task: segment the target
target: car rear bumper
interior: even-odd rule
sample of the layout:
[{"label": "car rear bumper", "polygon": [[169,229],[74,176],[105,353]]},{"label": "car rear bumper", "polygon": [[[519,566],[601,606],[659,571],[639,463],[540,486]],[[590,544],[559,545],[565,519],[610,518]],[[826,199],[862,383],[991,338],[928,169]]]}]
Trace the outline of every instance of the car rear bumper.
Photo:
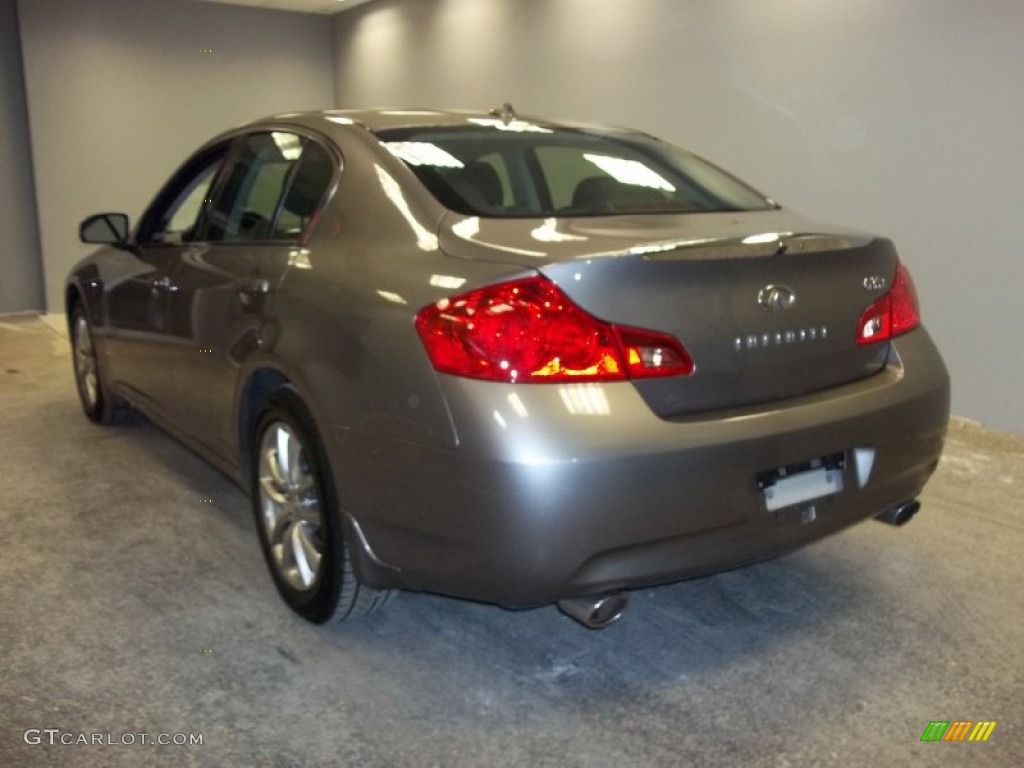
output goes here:
[{"label": "car rear bumper", "polygon": [[[923,328],[895,341],[886,368],[875,376],[815,394],[773,403],[667,421],[654,415],[631,384],[510,385],[444,376],[439,377],[459,441],[455,450],[438,449],[351,430],[335,430],[336,475],[360,575],[371,586],[419,589],[510,605],[538,604],[568,597],[684,579],[784,554],[916,496],[938,463],[949,413],[949,379],[943,362]],[[845,456],[843,491],[769,512],[758,479],[768,471],[838,454]]]}]

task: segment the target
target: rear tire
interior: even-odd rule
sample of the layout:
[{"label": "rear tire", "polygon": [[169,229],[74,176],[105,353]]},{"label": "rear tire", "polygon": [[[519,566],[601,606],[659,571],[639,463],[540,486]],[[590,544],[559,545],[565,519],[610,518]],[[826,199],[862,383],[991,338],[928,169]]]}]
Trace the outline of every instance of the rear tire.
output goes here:
[{"label": "rear tire", "polygon": [[251,478],[252,504],[263,552],[274,582],[281,596],[291,609],[311,622],[322,623],[332,619],[339,621],[369,613],[389,602],[391,590],[375,590],[360,583],[354,572],[345,541],[334,483],[320,438],[308,409],[292,387],[283,387],[274,393],[257,421],[252,441]]},{"label": "rear tire", "polygon": [[76,301],[71,310],[70,329],[73,364],[76,386],[83,411],[88,418],[96,424],[109,425],[125,423],[131,419],[134,413],[131,407],[110,393],[102,376],[91,327],[82,304]]}]

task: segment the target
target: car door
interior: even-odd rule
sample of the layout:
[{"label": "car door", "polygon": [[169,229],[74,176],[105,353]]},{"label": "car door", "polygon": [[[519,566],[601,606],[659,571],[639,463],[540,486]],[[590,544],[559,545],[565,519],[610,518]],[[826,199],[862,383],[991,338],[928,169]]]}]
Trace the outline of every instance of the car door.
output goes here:
[{"label": "car door", "polygon": [[249,133],[237,139],[205,213],[200,240],[184,252],[174,275],[168,315],[176,352],[177,420],[188,433],[208,449],[231,461],[235,439],[234,400],[240,369],[249,356],[260,348],[264,326],[272,316],[275,293],[286,270],[298,259],[304,239],[340,167],[340,159],[318,141],[286,130]]},{"label": "car door", "polygon": [[173,280],[183,254],[189,250],[196,235],[202,211],[217,172],[227,152],[228,144],[224,143],[205,150],[188,161],[164,187],[142,218],[137,235],[138,246],[134,251],[122,250],[116,255],[123,262],[106,286],[108,319],[110,330],[108,346],[114,380],[152,412],[166,414],[173,410],[175,387],[172,374],[173,353],[169,346],[167,306],[175,288]]}]

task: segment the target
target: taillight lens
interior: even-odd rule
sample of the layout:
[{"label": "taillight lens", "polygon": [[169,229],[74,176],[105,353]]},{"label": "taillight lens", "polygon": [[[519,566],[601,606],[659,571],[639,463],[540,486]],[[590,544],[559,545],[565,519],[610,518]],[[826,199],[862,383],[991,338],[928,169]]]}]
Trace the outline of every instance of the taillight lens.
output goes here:
[{"label": "taillight lens", "polygon": [[693,363],[683,347],[673,336],[645,330],[608,324],[589,315],[570,300],[553,282],[538,276],[493,285],[431,304],[417,314],[415,325],[435,369],[460,376],[507,382],[613,381],[660,376],[686,375],[693,372]]},{"label": "taillight lens", "polygon": [[694,369],[694,364],[686,351],[678,341],[670,335],[622,326],[612,326],[622,351],[629,378],[647,378],[691,374]]},{"label": "taillight lens", "polygon": [[897,263],[892,289],[888,293],[865,309],[861,316],[857,333],[857,344],[862,346],[886,340],[906,333],[920,326],[919,306],[915,287],[909,271],[901,263]]}]

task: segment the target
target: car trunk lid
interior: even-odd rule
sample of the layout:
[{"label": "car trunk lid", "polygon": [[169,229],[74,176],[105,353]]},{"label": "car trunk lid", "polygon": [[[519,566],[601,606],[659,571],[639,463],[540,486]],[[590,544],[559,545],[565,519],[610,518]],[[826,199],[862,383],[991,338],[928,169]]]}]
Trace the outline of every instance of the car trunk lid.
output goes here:
[{"label": "car trunk lid", "polygon": [[636,381],[635,385],[655,412],[665,417],[769,401],[809,393],[871,375],[885,366],[889,344],[857,345],[856,334],[861,314],[889,286],[898,258],[889,240],[811,222],[781,210],[733,214],[643,215],[566,219],[487,219],[450,215],[441,227],[440,246],[452,256],[496,260],[536,269],[552,280],[579,306],[604,321],[673,334],[685,346],[697,366],[692,375]]}]

